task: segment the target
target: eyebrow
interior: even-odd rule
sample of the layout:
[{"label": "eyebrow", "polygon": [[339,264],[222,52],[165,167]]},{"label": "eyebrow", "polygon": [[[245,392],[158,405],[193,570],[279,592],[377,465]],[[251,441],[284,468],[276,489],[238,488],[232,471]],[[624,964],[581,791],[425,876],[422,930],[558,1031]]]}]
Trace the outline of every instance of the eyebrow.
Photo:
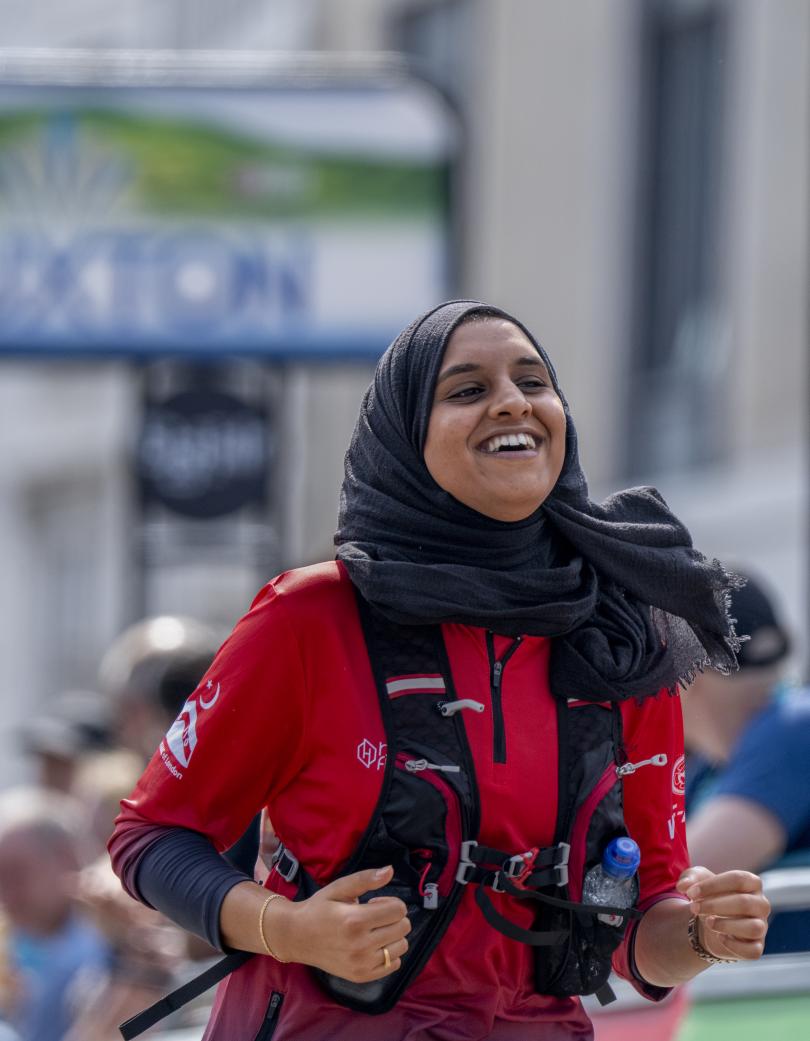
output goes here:
[{"label": "eyebrow", "polygon": [[[451,366],[441,373],[437,379],[437,386],[445,380],[453,376],[463,374],[479,371],[483,366],[472,363],[461,363],[456,365]],[[539,356],[524,356],[516,360],[515,364],[520,366],[540,368],[550,378],[548,371],[542,360]]]}]

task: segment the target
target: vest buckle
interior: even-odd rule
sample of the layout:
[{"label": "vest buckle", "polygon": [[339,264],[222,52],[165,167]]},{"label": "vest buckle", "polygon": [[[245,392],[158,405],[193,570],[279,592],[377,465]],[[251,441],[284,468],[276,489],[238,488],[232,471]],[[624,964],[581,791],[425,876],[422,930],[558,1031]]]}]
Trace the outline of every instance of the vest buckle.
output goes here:
[{"label": "vest buckle", "polygon": [[298,873],[300,865],[298,858],[293,854],[281,843],[272,856],[272,867],[286,882],[292,883]]},{"label": "vest buckle", "polygon": [[553,865],[554,871],[558,872],[558,878],[555,884],[559,887],[567,885],[569,878],[570,843],[559,842],[557,848],[560,852],[560,860]]},{"label": "vest buckle", "polygon": [[479,845],[476,840],[466,840],[461,843],[460,854],[460,858],[455,877],[455,882],[465,885],[470,881],[470,877],[476,869],[476,864],[470,859],[470,852]]}]

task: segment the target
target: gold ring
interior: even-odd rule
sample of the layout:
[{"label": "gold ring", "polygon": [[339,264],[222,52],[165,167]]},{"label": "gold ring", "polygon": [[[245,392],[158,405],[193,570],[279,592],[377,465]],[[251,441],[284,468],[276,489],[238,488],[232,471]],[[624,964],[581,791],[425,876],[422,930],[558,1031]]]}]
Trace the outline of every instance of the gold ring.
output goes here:
[{"label": "gold ring", "polygon": [[382,950],[384,957],[384,968],[389,969],[391,966],[391,960],[389,952],[387,947],[383,947]]}]

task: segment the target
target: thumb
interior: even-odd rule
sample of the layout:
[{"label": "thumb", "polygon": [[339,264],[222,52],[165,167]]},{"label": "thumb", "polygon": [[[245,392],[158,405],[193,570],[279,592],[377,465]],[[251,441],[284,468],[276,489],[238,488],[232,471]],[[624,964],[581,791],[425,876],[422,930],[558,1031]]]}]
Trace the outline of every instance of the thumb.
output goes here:
[{"label": "thumb", "polygon": [[321,895],[329,899],[344,902],[354,902],[357,898],[370,891],[380,889],[389,882],[393,874],[393,869],[390,865],[376,869],[367,869],[336,879],[321,891]]},{"label": "thumb", "polygon": [[707,868],[702,866],[691,866],[682,873],[676,884],[677,891],[684,893],[693,885],[708,878],[713,877],[714,873]]}]

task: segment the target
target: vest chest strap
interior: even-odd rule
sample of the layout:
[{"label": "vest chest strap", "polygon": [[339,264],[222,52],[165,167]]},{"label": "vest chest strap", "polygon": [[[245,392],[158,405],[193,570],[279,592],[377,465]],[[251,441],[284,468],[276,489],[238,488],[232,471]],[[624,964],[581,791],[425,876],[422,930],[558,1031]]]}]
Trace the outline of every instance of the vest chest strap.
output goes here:
[{"label": "vest chest strap", "polygon": [[509,854],[480,844],[473,839],[462,843],[459,863],[455,878],[458,883],[465,885],[471,882],[490,886],[497,892],[505,890],[501,880],[505,877],[523,888],[540,888],[548,886],[565,886],[568,881],[568,866],[570,854],[570,844],[562,842],[550,847],[537,848],[518,854]]}]

